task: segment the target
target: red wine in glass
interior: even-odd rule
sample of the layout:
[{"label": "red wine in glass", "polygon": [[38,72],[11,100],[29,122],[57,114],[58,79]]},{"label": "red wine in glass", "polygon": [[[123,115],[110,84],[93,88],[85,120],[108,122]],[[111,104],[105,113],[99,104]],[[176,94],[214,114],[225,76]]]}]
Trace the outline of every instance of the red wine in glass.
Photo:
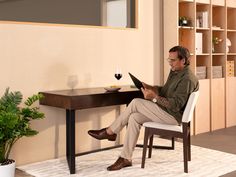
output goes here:
[{"label": "red wine in glass", "polygon": [[122,78],[122,74],[120,73],[116,73],[115,76],[116,79],[119,80]]}]

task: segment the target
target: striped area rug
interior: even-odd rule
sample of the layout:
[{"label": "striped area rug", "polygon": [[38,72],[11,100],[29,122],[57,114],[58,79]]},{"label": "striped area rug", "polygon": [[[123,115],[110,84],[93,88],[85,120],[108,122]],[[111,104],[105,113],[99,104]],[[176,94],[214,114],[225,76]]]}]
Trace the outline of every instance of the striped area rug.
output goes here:
[{"label": "striped area rug", "polygon": [[[133,157],[133,166],[125,168],[121,170],[111,172],[106,170],[107,166],[108,166],[115,162],[119,155],[122,148],[120,148],[94,153],[82,156],[76,157],[76,174],[72,175],[69,174],[67,163],[65,158],[54,159],[35,163],[17,167],[18,168],[36,177],[84,177],[123,177],[216,177],[230,172],[236,170],[236,155],[200,147],[196,146],[192,146],[192,160],[189,164],[189,173],[187,174],[183,172],[183,154],[182,143],[176,142],[175,150],[167,150],[153,149],[152,158],[146,160],[145,167],[144,169],[141,168],[142,148],[136,148]],[[166,145],[170,144],[170,141],[162,139],[156,138],[154,140],[154,144],[162,145]]]}]

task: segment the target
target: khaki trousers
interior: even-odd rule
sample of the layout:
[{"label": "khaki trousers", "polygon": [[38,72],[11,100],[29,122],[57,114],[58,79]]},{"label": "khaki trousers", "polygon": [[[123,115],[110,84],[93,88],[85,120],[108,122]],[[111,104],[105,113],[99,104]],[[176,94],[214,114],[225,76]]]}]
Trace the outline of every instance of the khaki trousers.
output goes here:
[{"label": "khaki trousers", "polygon": [[118,133],[127,125],[127,128],[125,137],[123,147],[121,154],[121,157],[131,160],[132,159],[132,155],[137,142],[141,127],[143,123],[147,122],[152,121],[165,124],[178,125],[178,123],[175,118],[163,110],[156,104],[148,100],[138,98],[134,99],[133,99],[124,112],[122,112],[118,118],[110,125],[110,127],[113,132],[117,134]]}]

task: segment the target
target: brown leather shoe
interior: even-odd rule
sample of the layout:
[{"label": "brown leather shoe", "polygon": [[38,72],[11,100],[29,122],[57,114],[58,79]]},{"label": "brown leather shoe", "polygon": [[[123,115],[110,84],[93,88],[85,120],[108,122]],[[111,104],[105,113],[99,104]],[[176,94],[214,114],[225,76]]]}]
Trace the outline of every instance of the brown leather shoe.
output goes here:
[{"label": "brown leather shoe", "polygon": [[127,159],[120,157],[119,157],[115,163],[108,167],[107,168],[108,171],[112,171],[119,170],[126,167],[132,166],[132,162]]},{"label": "brown leather shoe", "polygon": [[115,141],[117,136],[116,134],[111,135],[107,134],[106,129],[107,128],[104,128],[100,130],[90,130],[89,129],[88,134],[95,138],[99,140],[106,139],[108,139],[110,141]]}]

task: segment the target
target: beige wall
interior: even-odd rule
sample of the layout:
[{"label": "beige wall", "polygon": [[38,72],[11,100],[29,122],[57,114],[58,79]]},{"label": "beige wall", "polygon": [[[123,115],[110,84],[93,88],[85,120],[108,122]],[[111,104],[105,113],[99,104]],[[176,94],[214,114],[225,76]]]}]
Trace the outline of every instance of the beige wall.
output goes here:
[{"label": "beige wall", "polygon": [[[160,2],[155,0],[139,0],[139,28],[126,30],[75,26],[31,24],[15,24],[4,22],[0,23],[0,58],[1,62],[0,77],[0,93],[2,94],[8,85],[13,90],[21,90],[25,97],[40,91],[67,89],[66,83],[68,75],[73,74],[78,75],[79,81],[78,88],[89,87],[100,87],[116,84],[114,77],[115,68],[119,65],[122,69],[124,75],[119,84],[131,84],[131,81],[127,74],[128,71],[133,73],[146,82],[151,84],[160,82],[160,62],[161,49]],[[65,154],[65,111],[61,109],[44,106],[40,106],[42,111],[46,113],[46,119],[33,122],[32,126],[41,132],[38,135],[31,138],[21,138],[15,145],[11,156],[16,160],[18,165],[64,156]],[[112,145],[114,143],[103,141],[99,142],[91,138],[87,135],[87,130],[93,128],[98,128],[110,125],[109,124],[119,112],[119,107],[107,107],[78,111],[76,113],[76,139],[81,143],[76,145],[76,152],[80,152],[96,148]],[[121,111],[125,108],[122,106]]]}]

